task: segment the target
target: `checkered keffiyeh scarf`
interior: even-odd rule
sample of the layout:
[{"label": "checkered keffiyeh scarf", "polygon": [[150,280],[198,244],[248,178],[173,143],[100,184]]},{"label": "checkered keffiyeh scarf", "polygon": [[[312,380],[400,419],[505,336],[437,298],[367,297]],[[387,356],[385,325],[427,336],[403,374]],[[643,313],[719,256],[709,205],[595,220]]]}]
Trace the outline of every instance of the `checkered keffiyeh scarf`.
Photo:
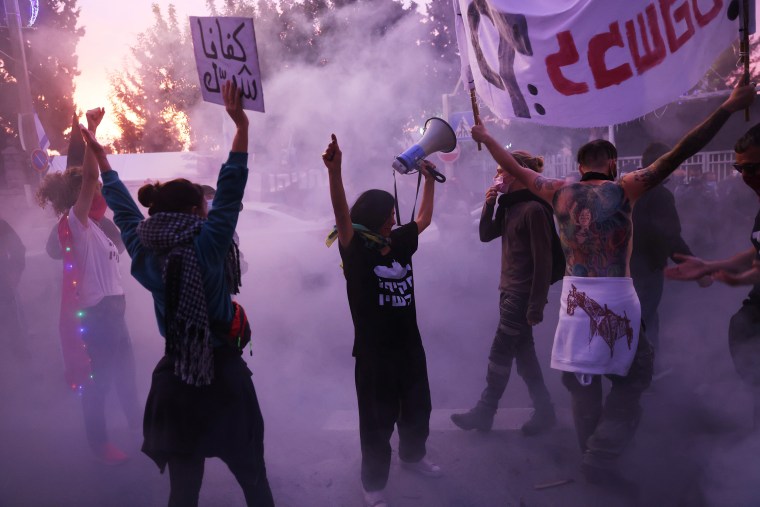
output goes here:
[{"label": "checkered keffiyeh scarf", "polygon": [[[184,213],[157,213],[140,223],[137,228],[138,237],[145,247],[165,257],[163,268],[166,298],[165,312],[166,353],[175,356],[175,372],[185,383],[198,386],[209,385],[214,377],[213,364],[213,350],[205,291],[203,287],[201,267],[195,251],[194,239],[200,232],[205,220],[197,216]],[[227,278],[232,292],[237,294],[240,282],[239,252],[233,241],[226,263]]]}]

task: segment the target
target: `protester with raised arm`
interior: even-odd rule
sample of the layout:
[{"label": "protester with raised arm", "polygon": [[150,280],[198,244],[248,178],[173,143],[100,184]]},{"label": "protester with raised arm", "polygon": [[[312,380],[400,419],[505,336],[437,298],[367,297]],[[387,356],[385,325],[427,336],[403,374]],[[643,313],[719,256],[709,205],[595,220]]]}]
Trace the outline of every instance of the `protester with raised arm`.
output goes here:
[{"label": "protester with raised arm", "polygon": [[[514,361],[519,375],[525,381],[535,409],[531,417],[520,429],[529,436],[546,432],[555,424],[556,416],[535,352],[532,327],[542,322],[544,309],[550,284],[561,278],[564,270],[564,258],[561,253],[550,206],[498,166],[494,184],[487,191],[479,226],[480,240],[485,243],[501,237],[500,317],[489,355],[486,377],[486,385],[476,406],[467,412],[451,414],[451,419],[459,427],[465,430],[489,431],[502,396],[508,383]],[[540,174],[543,169],[543,159],[521,151],[512,153],[519,164]]]},{"label": "protester with raised arm", "polygon": [[418,248],[418,236],[430,225],[432,218],[435,179],[426,168],[435,166],[424,160],[420,169],[425,177],[420,207],[415,220],[395,229],[395,198],[386,191],[375,189],[366,191],[359,196],[352,207],[348,206],[342,180],[342,154],[335,134],[322,157],[328,172],[330,194],[337,227],[328,238],[328,246],[337,239],[342,260],[350,309],[355,329],[353,355],[356,359],[355,378],[359,412],[360,437],[362,457],[361,477],[366,507],[387,507],[384,490],[388,479],[391,456],[390,438],[397,424],[399,439],[399,456],[403,467],[427,476],[438,477],[441,469],[426,457],[426,441],[428,436],[431,404],[425,353],[417,324],[414,290],[412,256]]},{"label": "protester with raised arm", "polygon": [[[80,386],[88,441],[97,459],[106,464],[115,465],[126,461],[127,455],[109,440],[106,427],[106,396],[111,387],[115,387],[130,428],[139,429],[140,412],[136,388],[134,359],[131,341],[125,321],[125,299],[119,269],[119,248],[100,227],[107,209],[99,181],[97,163],[92,153],[86,153],[82,165],[69,167],[62,173],[51,173],[46,176],[37,192],[37,199],[42,207],[50,203],[57,214],[61,216],[57,230],[58,240],[64,261],[64,285],[62,289],[62,308],[61,322],[77,322],[72,330],[80,334],[90,361],[90,377]],[[104,110],[96,107],[86,113],[88,127],[93,133],[103,118]]]},{"label": "protester with raised arm", "polygon": [[[707,276],[731,286],[753,285],[741,308],[731,317],[728,332],[730,353],[739,377],[748,385],[753,395],[754,411],[754,429],[760,429],[760,211],[756,216],[753,230],[750,237],[751,247],[723,260],[707,261],[691,256],[680,255],[681,264],[664,270],[668,278],[676,280],[697,280]],[[734,147],[736,159],[735,168],[741,175],[743,182],[760,197],[760,123],[747,131],[737,142]]]},{"label": "protester with raised arm", "polygon": [[91,132],[84,131],[88,151],[96,154],[104,182],[103,190],[132,260],[132,275],[152,293],[159,331],[166,340],[166,352],[155,368],[145,411],[143,450],[163,471],[168,464],[171,487],[169,506],[197,506],[206,457],[218,457],[225,462],[241,486],[248,506],[265,507],[274,505],[266,473],[263,444],[264,425],[250,371],[242,357],[242,349],[250,339],[250,330],[244,310],[230,299],[240,286],[239,256],[232,240],[247,179],[248,119],[242,108],[241,92],[229,81],[223,88],[224,106],[237,127],[229,157],[220,170],[212,209],[208,211],[202,187],[184,179],[145,185],[139,189],[138,198],[147,209],[149,217],[145,219],[116,172],[112,170],[103,150]]},{"label": "protester with raised arm", "polygon": [[[602,140],[593,141],[580,148],[577,158],[582,179],[577,183],[548,179],[521,165],[479,124],[472,128],[473,139],[485,145],[498,164],[537,195],[552,204],[567,262],[561,297],[560,316],[552,352],[552,367],[563,371],[563,383],[571,392],[573,414],[580,446],[583,452],[582,471],[586,481],[607,486],[616,491],[634,495],[638,489],[616,470],[617,459],[633,436],[640,417],[639,397],[652,381],[653,351],[643,332],[640,305],[629,274],[632,231],[631,208],[641,195],[661,182],[685,160],[703,148],[734,112],[744,109],[752,103],[756,89],[752,86],[738,86],[728,99],[702,123],[691,131],[671,150],[657,159],[649,166],[627,174],[616,182],[617,149],[610,142]],[[607,376],[613,383],[606,402],[602,403],[601,375]]]}]

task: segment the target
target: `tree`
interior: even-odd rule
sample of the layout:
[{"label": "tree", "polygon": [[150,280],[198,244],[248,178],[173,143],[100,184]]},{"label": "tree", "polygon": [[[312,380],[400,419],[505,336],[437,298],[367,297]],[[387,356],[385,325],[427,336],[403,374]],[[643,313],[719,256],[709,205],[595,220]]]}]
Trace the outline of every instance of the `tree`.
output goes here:
[{"label": "tree", "polygon": [[[73,95],[75,87],[74,79],[79,73],[75,46],[85,31],[77,26],[79,11],[76,0],[41,0],[38,18],[33,28],[24,28],[23,34],[33,105],[51,142],[51,148],[63,151],[68,143],[64,133],[70,126],[71,118],[75,111]],[[19,93],[16,77],[22,68],[12,56],[9,32],[6,27],[0,31],[0,132],[9,142],[17,142],[18,136],[17,122]]]},{"label": "tree", "polygon": [[153,25],[138,36],[137,44],[131,48],[132,68],[110,76],[112,92],[112,102],[115,121],[122,132],[121,137],[114,142],[114,149],[118,152],[137,152],[178,151],[191,148],[194,141],[189,123],[188,113],[201,99],[197,84],[193,53],[188,28],[178,22],[175,7],[169,4],[165,17],[158,5],[152,7],[154,18]]},{"label": "tree", "polygon": [[[222,16],[253,17],[255,24],[260,66],[265,85],[287,74],[289,78],[278,85],[299,92],[296,83],[303,76],[319,80],[328,79],[337,74],[349,77],[356,72],[364,73],[377,61],[383,68],[376,71],[392,72],[395,67],[410,68],[410,58],[425,64],[414,68],[415,78],[425,83],[427,104],[414,105],[422,117],[429,116],[430,109],[440,112],[439,94],[452,89],[458,75],[458,58],[455,53],[451,5],[433,5],[428,12],[422,13],[397,1],[373,0],[224,0],[220,6],[213,0],[207,0],[209,15]],[[200,101],[189,30],[179,25],[172,5],[165,17],[154,5],[154,25],[140,36],[132,50],[133,70],[111,77],[117,121],[124,133],[116,145],[117,151],[150,151],[209,146],[212,134],[201,134],[211,122],[200,129],[198,121],[188,121],[188,114],[198,114],[191,109]],[[405,107],[387,114],[389,121],[402,124],[418,122],[420,118],[408,118]],[[408,84],[402,76],[393,75],[394,96],[404,95]],[[277,118],[280,128],[283,122],[298,123],[298,118]],[[186,129],[178,134],[176,124]],[[393,50],[387,49],[392,39]],[[180,133],[185,141],[179,143]],[[296,124],[291,132],[300,129]]]}]

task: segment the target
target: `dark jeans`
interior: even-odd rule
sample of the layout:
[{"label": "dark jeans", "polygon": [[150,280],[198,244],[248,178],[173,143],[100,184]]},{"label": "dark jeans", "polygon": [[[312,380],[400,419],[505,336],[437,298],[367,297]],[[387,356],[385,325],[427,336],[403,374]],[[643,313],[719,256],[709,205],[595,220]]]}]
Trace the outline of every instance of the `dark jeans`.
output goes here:
[{"label": "dark jeans", "polygon": [[583,461],[588,465],[605,468],[614,468],[616,460],[633,437],[640,419],[641,409],[639,402],[641,394],[650,385],[653,372],[654,352],[642,327],[634,359],[627,376],[605,375],[613,384],[603,405],[601,376],[595,375],[591,384],[587,386],[580,384],[574,373],[564,372],[562,376],[563,383],[572,395],[572,409],[577,435],[581,449],[584,453]]},{"label": "dark jeans", "polygon": [[82,398],[86,431],[89,444],[96,452],[107,440],[105,409],[105,398],[112,385],[115,386],[120,403],[131,428],[140,428],[142,412],[138,403],[135,378],[135,369],[131,341],[124,318],[125,308],[125,296],[106,296],[97,305],[85,309],[81,322],[84,331],[82,336],[91,362],[92,382],[84,388]]},{"label": "dark jeans", "polygon": [[506,291],[500,294],[500,320],[491,347],[486,378],[487,385],[481,395],[479,407],[493,413],[497,410],[499,401],[507,385],[510,376],[513,360],[516,364],[518,374],[525,382],[534,405],[539,410],[548,409],[551,402],[549,393],[545,385],[541,369],[536,356],[531,326],[527,323],[526,316],[529,295]]},{"label": "dark jeans", "polygon": [[732,316],[729,326],[729,350],[737,372],[741,379],[756,391],[760,391],[760,305],[745,302],[736,314]]},{"label": "dark jeans", "polygon": [[356,357],[355,378],[359,412],[362,459],[361,477],[364,490],[369,491],[381,490],[387,485],[391,456],[390,439],[394,429],[394,425],[398,425],[399,445],[399,456],[402,461],[417,462],[426,455],[426,441],[429,434],[429,421],[431,410],[431,403],[424,350],[419,350]]},{"label": "dark jeans", "polygon": [[[247,507],[273,507],[274,503],[269,484],[267,480],[263,455],[246,454],[240,456],[236,459],[221,458],[233,474],[243,490]],[[204,470],[205,458],[202,456],[182,457],[174,455],[168,461],[171,489],[168,507],[197,507]]]},{"label": "dark jeans", "polygon": [[640,270],[633,277],[633,283],[641,305],[641,318],[645,325],[647,338],[652,345],[655,351],[659,351],[659,319],[658,308],[662,298],[664,282],[664,271],[662,269],[648,271]]}]

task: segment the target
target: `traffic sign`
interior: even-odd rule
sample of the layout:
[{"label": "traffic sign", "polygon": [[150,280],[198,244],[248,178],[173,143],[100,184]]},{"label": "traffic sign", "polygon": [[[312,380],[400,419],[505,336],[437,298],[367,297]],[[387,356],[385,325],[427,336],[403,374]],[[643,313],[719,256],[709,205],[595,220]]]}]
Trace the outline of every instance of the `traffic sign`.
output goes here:
[{"label": "traffic sign", "polygon": [[461,152],[461,148],[458,143],[455,148],[450,152],[446,153],[442,152],[438,152],[437,155],[440,160],[445,163],[452,163],[456,161],[459,157]]},{"label": "traffic sign", "polygon": [[31,163],[33,168],[40,173],[44,173],[47,168],[48,168],[50,160],[47,152],[40,149],[37,149],[32,152],[31,157]]}]

